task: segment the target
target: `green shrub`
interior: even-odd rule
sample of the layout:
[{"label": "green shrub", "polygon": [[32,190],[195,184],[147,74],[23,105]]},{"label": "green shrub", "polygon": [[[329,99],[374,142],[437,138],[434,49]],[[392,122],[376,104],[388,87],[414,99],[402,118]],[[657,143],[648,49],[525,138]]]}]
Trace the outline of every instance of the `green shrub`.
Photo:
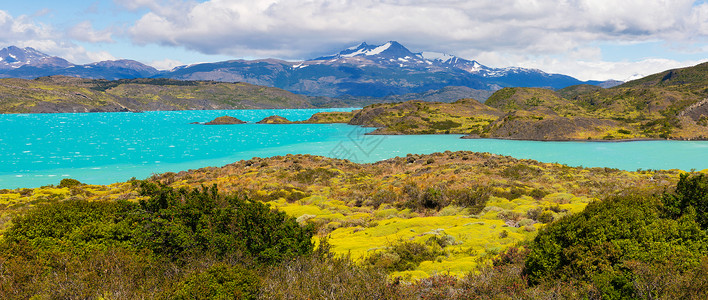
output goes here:
[{"label": "green shrub", "polygon": [[631,134],[631,131],[624,129],[620,129],[619,128],[618,133],[628,135],[626,134]]},{"label": "green shrub", "polygon": [[296,256],[310,253],[314,246],[311,239],[314,230],[312,226],[301,227],[294,218],[288,217],[285,213],[273,210],[267,205],[261,202],[245,200],[237,197],[220,195],[215,185],[210,188],[195,189],[191,191],[179,190],[157,186],[153,183],[143,182],[140,187],[141,194],[151,195],[148,200],[140,202],[140,209],[133,216],[132,222],[140,224],[140,230],[135,232],[137,243],[154,251],[172,257],[178,257],[186,253],[213,253],[217,255],[223,255],[242,252],[269,263]]},{"label": "green shrub", "polygon": [[14,219],[12,225],[4,234],[6,243],[14,244],[23,241],[38,247],[44,251],[70,251],[81,253],[95,249],[106,248],[110,246],[130,246],[130,241],[123,238],[127,232],[120,227],[115,226],[119,216],[124,214],[130,205],[122,202],[90,202],[82,200],[69,200],[55,203],[41,205]]},{"label": "green shrub", "polygon": [[44,251],[56,250],[80,253],[91,250],[118,247],[130,249],[147,249],[160,256],[177,259],[194,254],[209,254],[219,256],[243,254],[252,256],[263,262],[270,263],[293,257],[310,253],[314,247],[311,239],[313,232],[312,226],[300,227],[294,218],[288,217],[285,213],[273,210],[264,203],[246,200],[233,196],[220,195],[216,187],[188,190],[182,189],[178,190],[148,182],[141,182],[139,191],[141,195],[149,196],[147,200],[141,200],[139,204],[124,201],[112,202],[89,202],[81,200],[72,200],[42,205],[15,219],[5,235],[5,240],[9,243],[27,242]]},{"label": "green shrub", "polygon": [[682,216],[690,211],[696,213],[696,221],[700,224],[703,229],[708,229],[708,176],[701,174],[692,175],[688,174],[681,174],[675,193],[667,194],[663,197],[664,208],[669,216],[675,219]]},{"label": "green shrub", "polygon": [[438,130],[448,130],[454,128],[460,127],[462,123],[455,122],[451,120],[447,120],[443,121],[439,121],[433,122],[430,124],[431,128]]},{"label": "green shrub", "polygon": [[541,174],[542,171],[540,169],[524,164],[514,164],[516,165],[506,167],[501,173],[501,176],[512,179],[517,180],[527,179],[531,179]]},{"label": "green shrub", "polygon": [[319,167],[314,169],[308,169],[300,172],[295,175],[293,179],[299,182],[307,184],[312,184],[316,182],[326,183],[326,182],[340,174],[339,172]]},{"label": "green shrub", "polygon": [[472,214],[476,214],[480,212],[485,208],[488,201],[492,193],[491,189],[487,186],[477,186],[469,188],[457,190],[448,190],[447,193],[449,198],[452,199],[452,202],[457,205],[468,208]]},{"label": "green shrub", "polygon": [[169,298],[174,299],[257,299],[260,281],[256,273],[241,266],[231,266],[224,264],[216,264],[203,272],[197,273],[190,276],[179,283]]},{"label": "green shrub", "polygon": [[537,221],[541,222],[542,223],[550,223],[554,220],[554,216],[553,212],[547,210],[545,211],[544,211],[538,216]]},{"label": "green shrub", "polygon": [[415,269],[421,262],[434,260],[437,256],[444,255],[445,251],[436,242],[432,242],[427,245],[409,241],[397,243],[384,250],[375,252],[365,259],[365,263],[371,266],[389,271],[402,271]]},{"label": "green shrub", "polygon": [[83,185],[81,182],[75,179],[67,178],[65,178],[61,180],[58,186],[58,187],[63,188],[69,188],[77,186]]},{"label": "green shrub", "polygon": [[634,297],[635,291],[632,282],[632,274],[626,269],[626,264],[631,261],[637,261],[653,264],[675,264],[679,271],[695,267],[708,250],[708,234],[700,228],[691,215],[685,215],[677,220],[661,218],[661,203],[655,198],[634,195],[618,197],[589,204],[583,212],[562,218],[543,229],[536,237],[531,246],[531,250],[525,262],[525,273],[532,284],[557,280],[565,281],[586,280],[591,281],[605,297]]}]

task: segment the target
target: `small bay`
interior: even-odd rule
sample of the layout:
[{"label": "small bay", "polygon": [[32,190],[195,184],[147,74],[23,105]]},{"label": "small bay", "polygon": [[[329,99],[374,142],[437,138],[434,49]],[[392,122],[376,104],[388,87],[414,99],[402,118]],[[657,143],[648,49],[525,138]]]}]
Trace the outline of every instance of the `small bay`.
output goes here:
[{"label": "small bay", "polygon": [[[266,116],[279,115],[294,121],[303,120],[320,111],[350,111],[345,109],[236,110],[223,111],[168,111],[137,113],[16,114],[0,115],[0,188],[36,187],[49,184],[57,184],[63,178],[74,178],[86,183],[104,184],[136,178],[143,179],[154,173],[173,172],[210,166],[221,166],[243,159],[291,154],[310,154],[349,159],[356,162],[373,162],[410,153],[421,154],[463,150],[492,153],[547,162],[556,162],[574,166],[619,168],[626,170],[651,169],[708,170],[708,142],[702,141],[572,142],[545,142],[484,139],[460,139],[461,135],[434,135],[388,136],[364,135],[374,129],[342,124],[295,124],[289,125],[253,124]],[[223,115],[231,115],[251,124],[209,126],[189,123],[206,122]]]}]

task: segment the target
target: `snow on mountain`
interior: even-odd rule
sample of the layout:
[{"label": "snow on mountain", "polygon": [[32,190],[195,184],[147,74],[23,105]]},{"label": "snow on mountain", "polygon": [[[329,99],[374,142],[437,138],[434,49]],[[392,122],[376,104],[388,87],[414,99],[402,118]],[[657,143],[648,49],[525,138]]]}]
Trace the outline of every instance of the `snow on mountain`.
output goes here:
[{"label": "snow on mountain", "polygon": [[336,54],[307,61],[308,64],[317,64],[324,63],[329,64],[346,63],[361,65],[363,60],[385,66],[393,66],[401,68],[440,69],[457,69],[465,71],[469,73],[480,73],[481,75],[494,76],[505,73],[505,70],[488,68],[473,60],[468,60],[449,54],[434,52],[428,52],[414,53],[396,41],[390,41],[380,45],[370,45],[364,42],[356,46],[350,47]]},{"label": "snow on mountain", "polygon": [[455,56],[443,53],[435,52],[421,52],[420,54],[422,58],[429,60],[447,61],[451,59],[456,58]]},{"label": "snow on mountain", "polygon": [[47,55],[31,48],[8,47],[0,50],[0,79],[9,77],[31,79],[44,76],[61,75],[85,78],[120,79],[153,77],[192,80],[239,81],[282,88],[296,93],[317,96],[339,96],[343,95],[376,97],[394,94],[416,93],[439,89],[448,86],[464,86],[468,88],[484,90],[495,90],[509,86],[561,88],[575,84],[586,83],[565,75],[545,73],[539,70],[519,68],[489,68],[475,61],[448,54],[433,52],[414,53],[396,41],[391,41],[378,45],[371,45],[364,42],[331,55],[309,60],[293,62],[273,59],[247,60],[234,60],[210,63],[201,63],[177,67],[169,71],[160,71],[136,61],[128,60],[105,61],[83,65],[75,65],[61,58]]},{"label": "snow on mountain", "polygon": [[380,54],[391,47],[392,46],[392,42],[387,42],[386,44],[379,46],[365,53],[365,55],[369,56],[376,55]]},{"label": "snow on mountain", "polygon": [[64,68],[71,66],[72,64],[61,58],[57,57],[53,57],[29,47],[25,48],[21,48],[14,46],[10,46],[0,50],[0,69],[16,69],[25,66],[59,67]]}]

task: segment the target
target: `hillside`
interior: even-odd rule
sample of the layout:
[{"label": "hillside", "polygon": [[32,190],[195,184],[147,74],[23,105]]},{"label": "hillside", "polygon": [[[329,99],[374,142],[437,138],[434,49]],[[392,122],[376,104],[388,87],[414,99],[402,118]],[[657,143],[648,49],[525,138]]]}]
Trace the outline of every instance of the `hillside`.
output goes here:
[{"label": "hillside", "polygon": [[428,102],[453,102],[458,100],[471,98],[484,101],[491,96],[494,92],[489,90],[484,90],[474,89],[462,86],[447,86],[440,89],[427,91],[418,93],[409,93],[401,95],[389,95],[382,97],[371,97],[361,96],[357,97],[348,95],[336,97],[314,96],[308,96],[308,98],[313,105],[317,107],[362,107],[373,104],[382,103],[388,103],[403,102],[412,100],[416,100]]},{"label": "hillside", "polygon": [[103,112],[126,111],[167,110],[282,108],[306,108],[311,106],[307,100],[302,97],[280,89],[259,86],[243,83],[228,83],[197,81],[181,81],[165,79],[131,79],[111,81],[103,80],[93,80],[59,76],[38,78],[34,80],[18,79],[0,79],[0,113],[45,113],[68,112]]},{"label": "hillside", "polygon": [[476,133],[481,134],[488,125],[502,115],[501,111],[484,105],[473,99],[464,99],[451,103],[412,101],[394,104],[377,104],[368,106],[356,113],[348,123],[352,125],[359,125],[367,127],[380,127],[373,134],[465,134]]},{"label": "hillside", "polygon": [[356,113],[348,123],[370,127],[379,127],[373,134],[433,134],[446,133],[465,134],[472,138],[476,137],[533,140],[617,140],[640,139],[708,139],[708,94],[707,63],[693,67],[668,71],[609,89],[588,85],[578,85],[556,91],[538,88],[504,88],[491,95],[484,104],[472,99],[461,100],[451,103],[409,101],[402,103],[376,104],[368,106]]}]

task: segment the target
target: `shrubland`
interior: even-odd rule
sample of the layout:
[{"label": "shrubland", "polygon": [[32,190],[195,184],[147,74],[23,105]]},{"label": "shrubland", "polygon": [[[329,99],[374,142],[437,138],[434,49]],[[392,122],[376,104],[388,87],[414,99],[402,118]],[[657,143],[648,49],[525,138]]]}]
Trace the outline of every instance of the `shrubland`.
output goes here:
[{"label": "shrubland", "polygon": [[708,279],[708,238],[705,218],[708,178],[704,173],[691,173],[675,170],[641,170],[631,172],[614,169],[571,167],[484,153],[448,152],[395,158],[372,164],[356,164],[348,161],[307,155],[293,155],[245,160],[219,168],[210,167],[103,186],[88,185],[68,178],[57,185],[33,189],[0,190],[0,275],[2,298],[125,299],[142,298],[343,299],[602,298],[704,298]]}]

